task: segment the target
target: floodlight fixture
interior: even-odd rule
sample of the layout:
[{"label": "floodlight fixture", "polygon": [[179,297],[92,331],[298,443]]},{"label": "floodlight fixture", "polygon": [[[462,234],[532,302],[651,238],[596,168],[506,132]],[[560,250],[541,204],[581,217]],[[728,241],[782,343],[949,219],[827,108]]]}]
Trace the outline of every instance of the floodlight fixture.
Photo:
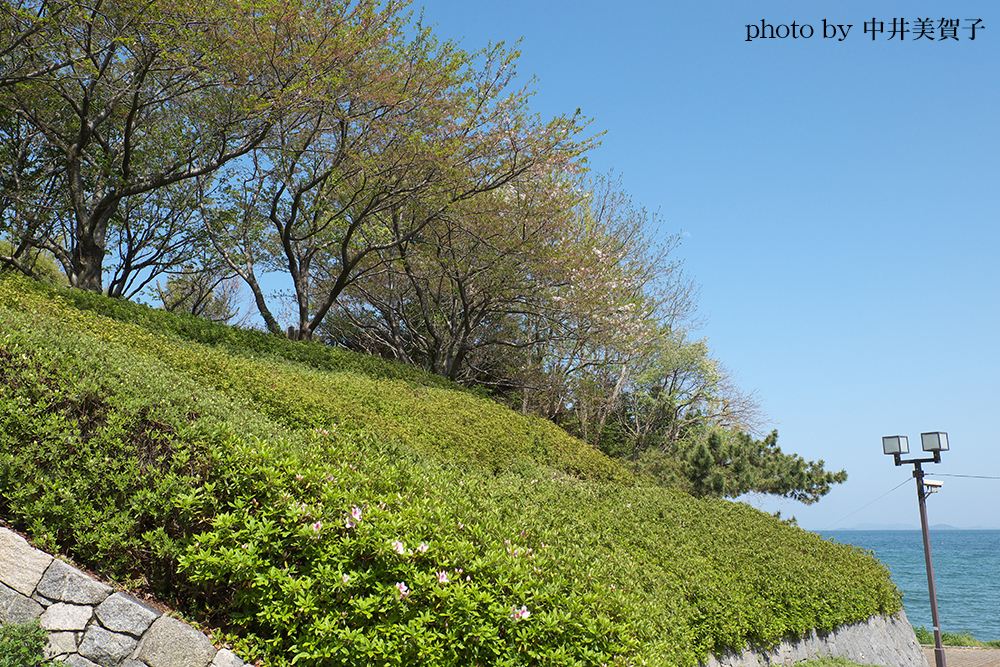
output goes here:
[{"label": "floodlight fixture", "polygon": [[949,448],[948,435],[944,432],[930,432],[928,433],[921,433],[921,443],[923,451],[934,452],[947,451]]},{"label": "floodlight fixture", "polygon": [[886,436],[882,438],[884,453],[888,455],[896,454],[897,455],[907,454],[909,452],[908,445],[908,440],[907,436],[895,435],[897,436]]}]

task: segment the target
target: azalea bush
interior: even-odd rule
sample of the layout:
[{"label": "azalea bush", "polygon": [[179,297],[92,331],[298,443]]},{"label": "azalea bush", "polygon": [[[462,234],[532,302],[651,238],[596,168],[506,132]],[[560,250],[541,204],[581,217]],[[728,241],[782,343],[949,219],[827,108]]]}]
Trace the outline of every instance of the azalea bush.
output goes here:
[{"label": "azalea bush", "polygon": [[[270,665],[401,664],[458,665],[695,665],[710,654],[783,639],[899,610],[899,596],[884,567],[868,553],[821,539],[737,502],[695,499],[679,491],[639,484],[594,450],[469,394],[382,376],[320,370],[268,354],[236,353],[78,308],[46,288],[0,276],[0,515],[44,547],[168,600],[211,626],[245,658]],[[127,304],[106,309],[131,313]]]},{"label": "azalea bush", "polygon": [[78,290],[58,290],[8,275],[0,296],[23,311],[35,308],[56,309],[67,332],[81,332],[98,344],[124,348],[132,356],[154,359],[172,375],[177,374],[217,392],[286,427],[308,429],[335,423],[354,428],[374,427],[403,441],[429,455],[500,471],[527,460],[549,464],[579,478],[630,481],[633,477],[624,467],[544,419],[520,415],[436,376],[405,365],[310,343],[292,342],[279,336],[222,325],[201,318],[158,310]]},{"label": "azalea bush", "polygon": [[199,533],[179,563],[189,581],[202,583],[210,605],[219,610],[241,638],[245,651],[267,655],[269,662],[315,665],[410,664],[572,664],[625,663],[635,647],[622,608],[592,588],[575,586],[558,571],[558,559],[547,545],[491,521],[475,520],[471,494],[440,495],[449,484],[465,485],[451,470],[435,468],[368,433],[309,432],[308,455],[288,456],[287,443],[230,440],[221,448],[214,485],[215,501],[207,505],[194,493],[176,500],[191,521],[209,522],[212,529]]},{"label": "azalea bush", "polygon": [[798,636],[899,609],[899,597],[884,568],[867,553],[818,538],[740,503],[697,499],[663,488],[573,483],[538,466],[496,476],[431,463],[372,433],[323,430],[310,431],[305,455],[290,455],[287,443],[230,442],[216,471],[229,471],[214,481],[216,501],[203,507],[194,496],[181,500],[190,518],[210,525],[181,558],[181,569],[233,623],[233,631],[247,653],[305,664],[631,664],[692,665],[712,654],[749,645],[768,647],[787,636]]}]

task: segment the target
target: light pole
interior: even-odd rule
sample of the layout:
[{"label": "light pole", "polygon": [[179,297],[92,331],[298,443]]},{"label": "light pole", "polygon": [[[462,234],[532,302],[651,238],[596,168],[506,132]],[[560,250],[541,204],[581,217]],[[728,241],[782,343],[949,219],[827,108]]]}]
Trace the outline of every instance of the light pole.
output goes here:
[{"label": "light pole", "polygon": [[907,436],[887,436],[882,438],[884,453],[893,455],[896,466],[911,462],[914,466],[913,476],[916,480],[930,600],[935,644],[936,667],[946,667],[944,650],[942,644],[929,537],[929,531],[926,510],[926,497],[931,493],[937,492],[943,482],[924,479],[924,472],[921,467],[922,463],[940,463],[940,451],[947,451],[949,446],[947,433],[941,432],[921,433],[921,443],[923,451],[934,453],[932,458],[903,460],[900,456],[909,453]]}]

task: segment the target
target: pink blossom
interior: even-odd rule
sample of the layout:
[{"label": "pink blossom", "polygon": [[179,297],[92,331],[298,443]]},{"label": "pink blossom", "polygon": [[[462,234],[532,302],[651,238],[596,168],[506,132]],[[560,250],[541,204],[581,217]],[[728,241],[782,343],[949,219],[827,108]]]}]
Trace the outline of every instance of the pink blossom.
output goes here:
[{"label": "pink blossom", "polygon": [[351,511],[352,516],[355,521],[360,522],[362,518],[362,510],[356,506],[352,506],[352,513]]},{"label": "pink blossom", "polygon": [[319,532],[322,528],[322,522],[318,521],[313,524],[312,523],[312,527],[315,532]]},{"label": "pink blossom", "polygon": [[425,543],[421,543],[417,550],[421,552],[421,553],[425,553],[427,552],[429,548],[427,544]]},{"label": "pink blossom", "polygon": [[399,554],[405,554],[406,550],[405,546],[402,542],[397,540],[392,543],[393,550]]},{"label": "pink blossom", "polygon": [[437,576],[439,583],[444,584],[449,583],[448,575],[446,571],[438,571]]},{"label": "pink blossom", "polygon": [[303,477],[301,474],[296,474],[296,479],[300,481],[304,478]]},{"label": "pink blossom", "polygon": [[346,528],[350,529],[355,527],[356,523],[353,521],[351,517],[346,517],[345,520],[345,524]]},{"label": "pink blossom", "polygon": [[397,582],[395,585],[398,590],[403,597],[407,597],[409,595],[410,591],[407,586],[404,582]]},{"label": "pink blossom", "polygon": [[347,584],[350,580],[350,576],[346,574],[343,574],[342,579],[343,583]]},{"label": "pink blossom", "polygon": [[529,612],[523,604],[519,610],[516,606],[512,607],[511,613],[511,617],[515,620],[522,620],[527,619],[530,615],[530,610]]}]

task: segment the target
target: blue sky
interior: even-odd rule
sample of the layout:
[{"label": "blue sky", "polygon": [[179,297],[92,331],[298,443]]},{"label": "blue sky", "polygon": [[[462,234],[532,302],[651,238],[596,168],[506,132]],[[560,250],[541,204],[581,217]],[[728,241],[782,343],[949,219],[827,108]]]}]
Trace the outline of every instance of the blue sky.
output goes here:
[{"label": "blue sky", "polygon": [[[589,159],[595,171],[616,170],[637,202],[661,214],[663,234],[684,233],[678,256],[701,286],[700,311],[708,320],[700,333],[746,389],[756,389],[785,449],[849,472],[849,480],[812,507],[785,500],[748,499],[763,509],[795,516],[806,529],[847,528],[860,523],[919,523],[913,482],[875,500],[909,478],[911,467],[896,468],[881,451],[881,435],[904,434],[917,449],[920,431],[948,431],[952,448],[930,472],[1000,477],[1000,450],[996,437],[1000,268],[998,92],[1000,88],[1000,13],[993,2],[733,2],[593,2],[589,0],[438,0],[424,5],[424,22],[470,49],[498,41],[521,42],[520,74],[539,78],[532,108],[544,117],[581,110],[606,137]],[[929,501],[930,523],[1000,528],[1000,480],[942,477],[944,489]],[[893,19],[929,19],[958,18],[960,41],[887,40]],[[747,40],[746,24],[810,24],[813,38]],[[843,41],[822,38],[822,22],[853,26]],[[872,40],[863,23],[882,20],[886,31]],[[983,19],[973,42],[966,19]]]}]

